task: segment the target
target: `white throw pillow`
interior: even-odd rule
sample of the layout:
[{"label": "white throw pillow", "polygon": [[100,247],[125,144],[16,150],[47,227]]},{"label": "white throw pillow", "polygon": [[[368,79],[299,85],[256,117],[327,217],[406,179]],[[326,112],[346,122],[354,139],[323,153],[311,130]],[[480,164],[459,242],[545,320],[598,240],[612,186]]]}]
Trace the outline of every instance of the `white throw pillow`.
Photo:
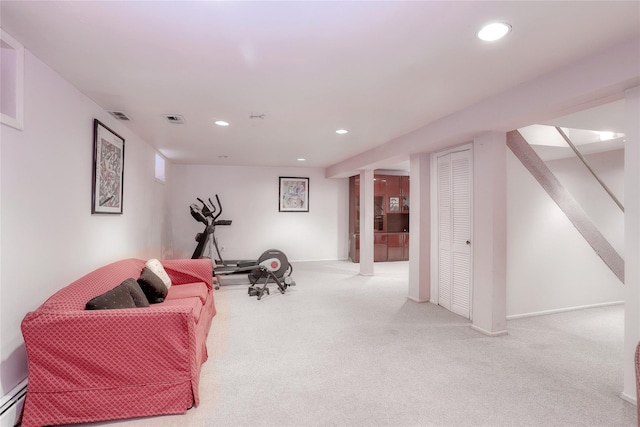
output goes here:
[{"label": "white throw pillow", "polygon": [[161,263],[158,259],[150,259],[146,262],[145,266],[148,268],[160,278],[168,289],[170,288],[172,284],[170,279],[164,268]]}]

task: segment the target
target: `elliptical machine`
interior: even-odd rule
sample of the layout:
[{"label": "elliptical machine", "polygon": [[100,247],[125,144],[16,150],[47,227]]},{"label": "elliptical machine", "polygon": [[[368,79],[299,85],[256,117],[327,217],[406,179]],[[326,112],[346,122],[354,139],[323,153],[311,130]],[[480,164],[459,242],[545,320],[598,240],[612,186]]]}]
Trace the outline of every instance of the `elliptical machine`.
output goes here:
[{"label": "elliptical machine", "polygon": [[[195,220],[204,224],[205,228],[202,232],[196,234],[195,239],[198,243],[192,255],[191,259],[204,258],[211,258],[214,268],[218,274],[221,274],[223,269],[230,272],[252,268],[257,266],[257,262],[250,260],[242,260],[226,261],[222,259],[215,233],[216,226],[227,226],[232,224],[232,220],[220,220],[218,219],[222,213],[222,207],[218,195],[216,195],[217,205],[212,202],[211,198],[208,198],[208,203],[198,197],[197,200],[202,204],[202,208],[195,204],[190,205],[190,213]],[[214,259],[213,248],[216,251],[218,258]]]},{"label": "elliptical machine", "polygon": [[[227,226],[232,224],[232,220],[218,220],[222,213],[222,206],[217,193],[215,197],[217,204],[208,197],[208,203],[197,197],[202,207],[195,204],[190,205],[190,211],[193,218],[205,225],[203,232],[196,234],[195,239],[198,243],[192,255],[191,259],[204,258],[210,258],[213,264],[214,274],[217,278],[216,290],[221,285],[243,284],[249,281],[249,287],[248,292],[249,296],[257,296],[259,301],[265,293],[269,294],[268,283],[272,281],[276,283],[279,290],[284,294],[288,286],[294,286],[295,282],[291,277],[293,269],[286,256],[282,251],[275,249],[266,250],[257,260],[223,260],[220,251],[215,234],[215,226]],[[214,254],[214,250],[217,255],[217,260]],[[208,250],[207,256],[204,251]]]}]

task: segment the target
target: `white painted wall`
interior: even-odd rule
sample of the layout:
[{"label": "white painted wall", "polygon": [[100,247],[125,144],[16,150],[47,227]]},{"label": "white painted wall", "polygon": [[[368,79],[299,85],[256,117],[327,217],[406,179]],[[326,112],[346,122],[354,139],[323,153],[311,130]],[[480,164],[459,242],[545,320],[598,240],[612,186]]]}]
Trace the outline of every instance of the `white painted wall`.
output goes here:
[{"label": "white painted wall", "polygon": [[[594,224],[621,256],[624,256],[624,214],[577,157],[548,161],[547,166],[581,206]],[[588,163],[624,206],[624,149],[600,153],[585,156]]]},{"label": "white painted wall", "polygon": [[374,188],[374,170],[370,169],[360,171],[359,180],[360,178],[359,191],[359,211],[360,235],[359,274],[366,276],[372,276],[374,273],[374,200],[375,195]]},{"label": "white painted wall", "polygon": [[623,366],[624,376],[624,389],[621,397],[640,404],[637,400],[640,390],[637,390],[637,382],[634,359],[635,348],[640,339],[640,240],[637,236],[640,236],[640,124],[638,120],[640,113],[640,85],[625,91],[625,133],[626,137],[625,150],[625,229],[626,239],[625,248],[625,334]]},{"label": "white painted wall", "polygon": [[[231,219],[233,225],[216,227],[216,235],[220,246],[225,248],[221,255],[227,259],[256,259],[267,249],[274,248],[282,250],[290,261],[347,259],[348,253],[348,179],[326,179],[322,168],[297,168],[173,165],[172,208],[173,243],[176,257],[191,257],[196,246],[195,235],[204,229],[204,225],[194,220],[189,211],[190,204],[197,203],[196,196],[205,199],[218,194],[223,205],[223,215],[218,219]],[[279,176],[309,177],[310,200],[308,213],[278,212]]]},{"label": "white painted wall", "polygon": [[507,155],[507,317],[624,300],[624,286],[606,266],[557,206],[509,149]]},{"label": "white painted wall", "polygon": [[472,260],[472,328],[491,336],[506,335],[506,304],[505,297],[507,261],[506,235],[507,199],[505,191],[507,173],[506,158],[506,134],[502,132],[486,132],[475,137],[473,143],[472,190],[472,234],[471,238]]},{"label": "white painted wall", "polygon": [[[426,302],[432,299],[431,287],[432,253],[437,253],[436,233],[432,228],[432,218],[436,217],[435,206],[431,199],[432,189],[436,185],[432,185],[431,156],[430,152],[411,155],[410,162],[411,195],[410,234],[409,248],[410,254],[408,258],[412,261],[417,260],[417,262],[409,262],[409,269],[408,297],[417,302]],[[430,236],[434,236],[433,243]]]},{"label": "white painted wall", "polygon": [[[104,264],[126,257],[165,257],[170,246],[168,217],[166,208],[168,186],[154,181],[154,149],[112,118],[93,102],[29,52],[25,53],[25,93],[24,130],[20,131],[5,125],[0,126],[1,191],[0,195],[1,257],[0,291],[1,297],[0,395],[4,395],[27,376],[26,359],[20,324],[26,313],[34,309],[53,293],[84,274]],[[125,138],[125,153],[123,215],[91,215],[91,191],[94,117],[98,119]]]}]

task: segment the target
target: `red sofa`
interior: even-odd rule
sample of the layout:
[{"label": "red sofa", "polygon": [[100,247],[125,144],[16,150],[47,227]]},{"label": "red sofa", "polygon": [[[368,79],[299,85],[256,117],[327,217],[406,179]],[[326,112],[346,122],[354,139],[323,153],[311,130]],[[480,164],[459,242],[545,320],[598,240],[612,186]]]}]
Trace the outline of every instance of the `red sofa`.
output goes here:
[{"label": "red sofa", "polygon": [[161,262],[172,282],[164,302],[140,308],[97,310],[85,310],[85,304],[91,299],[108,291],[128,278],[138,278],[145,264],[144,260],[126,259],[97,269],[60,290],[34,311],[27,314],[21,325],[28,358],[28,385],[22,421],[24,427],[77,423],[145,416],[185,413],[190,407],[199,404],[198,385],[201,366],[207,359],[206,340],[215,311],[212,281],[212,266],[210,260],[166,260]]},{"label": "red sofa", "polygon": [[636,392],[637,398],[636,402],[637,410],[637,418],[638,426],[640,426],[640,342],[636,345],[635,359],[636,381]]}]

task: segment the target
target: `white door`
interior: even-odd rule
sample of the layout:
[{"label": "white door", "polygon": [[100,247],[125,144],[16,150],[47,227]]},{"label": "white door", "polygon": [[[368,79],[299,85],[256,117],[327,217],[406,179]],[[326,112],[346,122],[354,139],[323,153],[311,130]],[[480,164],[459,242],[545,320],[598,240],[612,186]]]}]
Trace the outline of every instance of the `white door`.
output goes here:
[{"label": "white door", "polygon": [[471,199],[471,150],[453,152],[437,157],[437,209],[438,269],[437,273],[438,295],[438,304],[457,314],[471,319],[471,210],[472,206]]}]

